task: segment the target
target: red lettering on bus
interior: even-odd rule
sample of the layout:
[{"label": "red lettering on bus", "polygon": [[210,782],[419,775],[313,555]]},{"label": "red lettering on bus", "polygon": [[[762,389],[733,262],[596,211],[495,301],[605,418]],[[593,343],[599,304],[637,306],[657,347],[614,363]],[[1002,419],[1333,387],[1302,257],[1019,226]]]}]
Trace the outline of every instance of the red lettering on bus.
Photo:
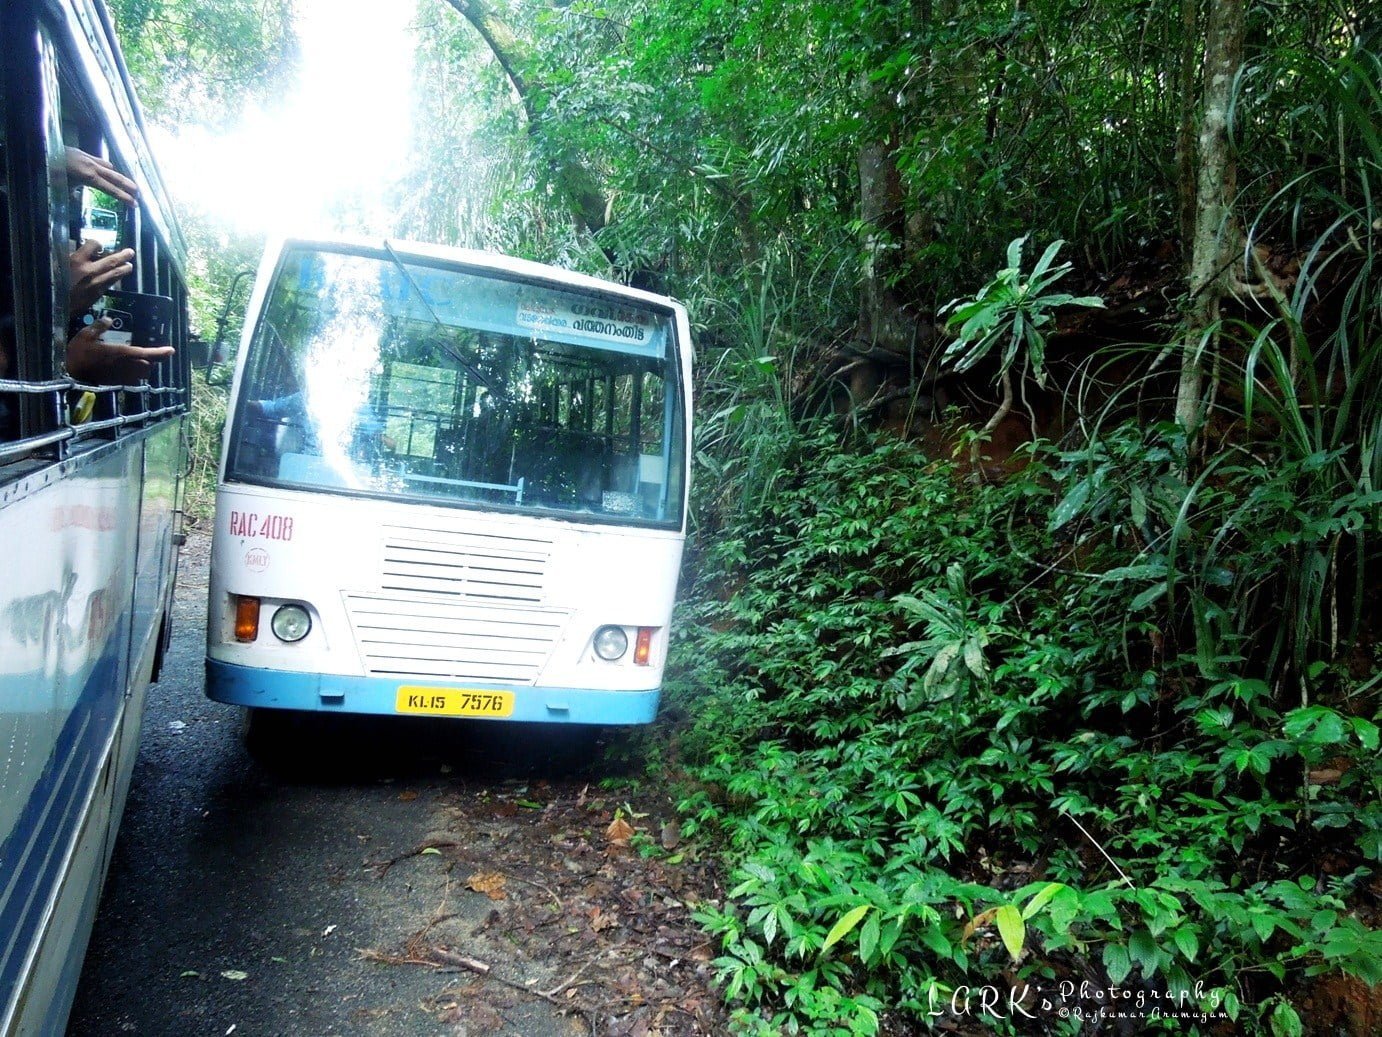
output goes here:
[{"label": "red lettering on bus", "polygon": [[260,517],[257,513],[231,510],[229,518],[229,535],[250,538],[260,537],[271,540],[288,541],[293,538],[294,520],[292,516],[272,514]]}]

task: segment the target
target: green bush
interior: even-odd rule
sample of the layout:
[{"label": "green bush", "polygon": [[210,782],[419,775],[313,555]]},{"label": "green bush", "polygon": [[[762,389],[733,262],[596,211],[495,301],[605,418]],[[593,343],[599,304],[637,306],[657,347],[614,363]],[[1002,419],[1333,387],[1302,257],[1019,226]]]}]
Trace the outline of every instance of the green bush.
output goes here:
[{"label": "green bush", "polygon": [[[669,699],[691,718],[681,741],[693,780],[682,803],[689,832],[722,838],[735,865],[728,902],[703,908],[700,919],[721,942],[716,967],[744,1032],[875,1033],[888,1012],[924,1019],[963,987],[1026,985],[1046,997],[1092,978],[1216,1019],[1298,1033],[1289,997],[1310,974],[1341,970],[1375,983],[1382,978],[1382,934],[1365,926],[1353,911],[1382,849],[1376,689],[1335,660],[1313,657],[1302,671],[1268,670],[1251,649],[1271,639],[1246,625],[1272,621],[1266,595],[1235,611],[1235,597],[1272,577],[1282,545],[1308,535],[1311,518],[1287,506],[1302,477],[1293,465],[1224,464],[1208,480],[1184,481],[1185,449],[1173,427],[1120,428],[1077,453],[1032,449],[1025,470],[999,485],[973,482],[953,464],[892,440],[842,447],[827,430],[810,430],[783,453],[808,459],[754,510],[728,523],[694,561],[699,592],[685,607],[668,680]],[[1360,535],[1379,532],[1375,507],[1349,520]]]}]

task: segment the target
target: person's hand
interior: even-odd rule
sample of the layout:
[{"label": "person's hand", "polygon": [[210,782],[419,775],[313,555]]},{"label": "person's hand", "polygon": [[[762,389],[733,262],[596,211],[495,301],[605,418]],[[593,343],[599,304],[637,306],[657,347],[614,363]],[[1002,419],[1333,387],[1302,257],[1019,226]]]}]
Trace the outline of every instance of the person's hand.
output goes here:
[{"label": "person's hand", "polygon": [[109,161],[68,146],[65,150],[67,171],[70,179],[102,190],[128,205],[135,204],[138,188],[134,181],[123,175]]},{"label": "person's hand", "polygon": [[172,345],[144,347],[127,344],[115,344],[100,342],[101,335],[110,329],[113,323],[109,318],[102,317],[81,329],[66,345],[66,365],[69,375],[82,382],[101,384],[131,384],[146,376],[153,362],[172,355],[175,351]]},{"label": "person's hand", "polygon": [[114,284],[133,271],[134,252],[131,248],[108,254],[102,253],[100,243],[89,239],[69,254],[70,280],[70,306],[73,313],[85,311]]}]

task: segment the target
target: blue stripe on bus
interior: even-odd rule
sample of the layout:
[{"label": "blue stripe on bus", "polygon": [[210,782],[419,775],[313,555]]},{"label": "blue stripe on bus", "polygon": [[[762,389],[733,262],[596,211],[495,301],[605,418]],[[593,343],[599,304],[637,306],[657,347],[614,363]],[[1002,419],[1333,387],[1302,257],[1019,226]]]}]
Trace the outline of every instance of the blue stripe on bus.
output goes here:
[{"label": "blue stripe on bus", "polygon": [[101,761],[101,752],[111,736],[123,690],[119,679],[121,659],[127,641],[128,615],[114,629],[75,706],[70,711],[37,784],[10,833],[0,845],[0,875],[5,883],[0,890],[0,987],[0,1007],[12,1002],[22,970],[50,900],[62,878],[62,868],[83,819],[73,816],[86,800]]},{"label": "blue stripe on bus", "polygon": [[655,718],[661,689],[614,691],[602,689],[525,687],[414,678],[405,680],[282,671],[245,666],[206,659],[206,694],[216,701],[253,707],[356,714],[399,715],[395,707],[398,688],[403,685],[513,692],[515,696],[515,712],[503,721],[591,724],[648,724]]}]

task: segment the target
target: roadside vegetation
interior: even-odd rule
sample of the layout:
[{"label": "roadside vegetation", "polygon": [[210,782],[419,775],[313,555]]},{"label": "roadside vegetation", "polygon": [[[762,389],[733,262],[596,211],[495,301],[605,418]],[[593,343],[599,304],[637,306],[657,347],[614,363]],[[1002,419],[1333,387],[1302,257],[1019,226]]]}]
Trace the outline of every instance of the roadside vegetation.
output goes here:
[{"label": "roadside vegetation", "polygon": [[[697,430],[693,528],[657,757],[682,787],[683,835],[723,854],[732,877],[725,900],[701,905],[723,992],[743,1033],[902,1034],[940,1021],[1019,1032],[1114,1032],[1112,990],[1135,1003],[1139,1028],[1172,1032],[1373,1033],[1382,1011],[1382,794],[1378,594],[1382,545],[1382,206],[1382,20],[1368,4],[1210,0],[855,3],[851,0],[560,3],[439,0],[418,5],[418,164],[401,178],[393,233],[526,255],[644,284],[683,298],[698,325]],[[999,1009],[982,1012],[978,990],[1002,990]]]}]

